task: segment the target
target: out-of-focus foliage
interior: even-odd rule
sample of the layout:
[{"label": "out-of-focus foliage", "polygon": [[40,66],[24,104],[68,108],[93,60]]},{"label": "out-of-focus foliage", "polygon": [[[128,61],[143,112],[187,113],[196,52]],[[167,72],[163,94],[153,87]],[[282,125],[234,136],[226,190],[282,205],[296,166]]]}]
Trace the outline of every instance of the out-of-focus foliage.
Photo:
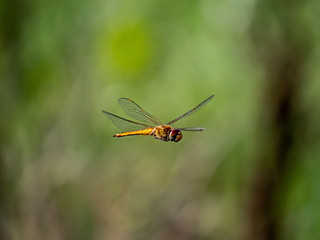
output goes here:
[{"label": "out-of-focus foliage", "polygon": [[[80,1],[14,0],[0,2],[0,145],[0,239],[248,239],[250,230],[251,188],[257,166],[265,167],[256,159],[272,151],[266,140],[274,141],[264,123],[270,118],[268,107],[275,93],[269,91],[267,73],[260,58],[272,58],[273,54],[283,49],[281,39],[290,39],[293,46],[301,36],[308,40],[309,52],[305,62],[296,100],[294,104],[295,114],[291,119],[298,130],[292,133],[294,143],[286,156],[296,160],[287,166],[281,204],[273,209],[279,209],[281,221],[280,236],[284,239],[320,239],[319,192],[320,147],[319,68],[320,52],[317,1],[310,0],[297,9],[291,2],[263,1],[168,1],[115,1]],[[117,103],[119,97],[129,97],[165,123],[195,106],[212,94],[216,95],[212,101],[192,117],[177,122],[176,127],[201,126],[207,130],[199,133],[186,132],[180,143],[167,143],[147,137],[111,138],[119,130],[101,113],[101,109],[126,117]],[[301,30],[294,24],[285,32],[277,25],[292,15],[299,19]],[[263,36],[265,26],[268,28],[268,39]],[[275,43],[264,49],[264,41]]]}]

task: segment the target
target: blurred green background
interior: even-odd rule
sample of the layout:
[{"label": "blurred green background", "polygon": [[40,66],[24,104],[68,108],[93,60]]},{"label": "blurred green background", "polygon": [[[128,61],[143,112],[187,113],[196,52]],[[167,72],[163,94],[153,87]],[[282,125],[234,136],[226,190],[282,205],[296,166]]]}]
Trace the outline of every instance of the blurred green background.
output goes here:
[{"label": "blurred green background", "polygon": [[[319,146],[320,92],[320,61],[319,0],[296,1],[257,0],[229,1],[190,0],[184,1],[128,1],[124,0],[92,1],[5,0],[0,2],[0,108],[0,239],[78,239],[147,240],[174,239],[231,239],[320,239],[320,193],[319,188],[320,150]],[[126,117],[117,103],[118,98],[127,96],[166,123],[192,108],[212,94],[216,97],[195,115],[176,124],[177,127],[197,126],[205,127],[206,131],[197,133],[187,132],[180,143],[167,143],[147,137],[112,138],[119,130],[101,113],[102,109]]]}]

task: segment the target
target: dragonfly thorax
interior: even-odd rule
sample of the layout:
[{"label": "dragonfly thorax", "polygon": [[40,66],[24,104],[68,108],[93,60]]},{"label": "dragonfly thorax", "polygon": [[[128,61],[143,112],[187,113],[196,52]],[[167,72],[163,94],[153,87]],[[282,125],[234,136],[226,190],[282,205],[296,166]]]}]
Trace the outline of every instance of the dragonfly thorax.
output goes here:
[{"label": "dragonfly thorax", "polygon": [[159,126],[155,127],[151,134],[153,136],[158,139],[165,141],[172,141],[177,142],[181,140],[182,136],[181,131],[177,129],[173,129],[170,125],[161,125],[163,126]]}]

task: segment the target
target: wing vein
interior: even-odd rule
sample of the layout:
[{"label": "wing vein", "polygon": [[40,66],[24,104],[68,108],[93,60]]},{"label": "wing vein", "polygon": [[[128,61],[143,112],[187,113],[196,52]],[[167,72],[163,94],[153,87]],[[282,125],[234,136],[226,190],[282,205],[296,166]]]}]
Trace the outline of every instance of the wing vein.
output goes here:
[{"label": "wing vein", "polygon": [[148,124],[155,125],[162,125],[162,123],[155,117],[151,114],[147,112],[132,100],[127,98],[120,98],[118,101],[119,104],[125,113],[129,116],[137,120],[144,122]]},{"label": "wing vein", "polygon": [[192,109],[189,111],[185,113],[173,120],[167,123],[167,125],[171,125],[178,121],[179,120],[188,116],[190,116],[190,115],[195,113],[196,112],[208,103],[214,96],[215,95],[211,95],[211,96]]},{"label": "wing vein", "polygon": [[128,131],[132,131],[139,130],[152,127],[152,126],[141,123],[135,122],[118,116],[103,110],[101,111],[117,126],[120,130],[125,132]]}]

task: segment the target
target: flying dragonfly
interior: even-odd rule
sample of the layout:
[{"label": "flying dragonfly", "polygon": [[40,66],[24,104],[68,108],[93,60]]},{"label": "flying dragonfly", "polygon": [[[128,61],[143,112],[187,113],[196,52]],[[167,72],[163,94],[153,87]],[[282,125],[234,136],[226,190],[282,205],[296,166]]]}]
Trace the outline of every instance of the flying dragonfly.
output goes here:
[{"label": "flying dragonfly", "polygon": [[147,112],[132,100],[127,98],[121,98],[117,101],[123,110],[128,116],[133,118],[141,122],[132,121],[102,110],[102,111],[122,132],[114,135],[114,137],[121,137],[141,135],[148,136],[153,136],[154,138],[168,142],[169,141],[178,142],[182,139],[182,135],[181,131],[204,131],[205,129],[201,127],[196,127],[174,128],[171,125],[175,123],[179,120],[186,117],[190,116],[196,112],[204,106],[210,101],[211,101],[214,95],[212,95],[189,111],[185,113],[171,121],[165,124],[163,124],[155,117],[151,114]]}]

